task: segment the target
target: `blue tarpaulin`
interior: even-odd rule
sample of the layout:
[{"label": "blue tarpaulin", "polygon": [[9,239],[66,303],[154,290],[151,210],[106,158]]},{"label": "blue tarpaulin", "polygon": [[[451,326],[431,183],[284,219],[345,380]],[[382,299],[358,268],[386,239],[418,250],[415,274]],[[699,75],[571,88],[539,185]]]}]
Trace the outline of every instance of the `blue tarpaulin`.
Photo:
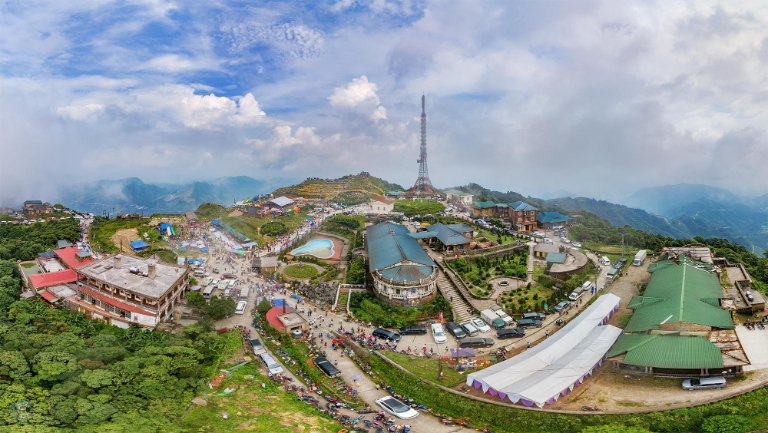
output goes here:
[{"label": "blue tarpaulin", "polygon": [[148,248],[150,245],[143,241],[139,240],[140,241],[130,241],[131,247],[132,249],[137,250]]},{"label": "blue tarpaulin", "polygon": [[276,299],[272,301],[272,304],[275,306],[282,306],[285,302],[285,300],[283,299]]},{"label": "blue tarpaulin", "polygon": [[215,225],[219,225],[220,224],[220,220],[218,219],[214,219],[210,222]]}]

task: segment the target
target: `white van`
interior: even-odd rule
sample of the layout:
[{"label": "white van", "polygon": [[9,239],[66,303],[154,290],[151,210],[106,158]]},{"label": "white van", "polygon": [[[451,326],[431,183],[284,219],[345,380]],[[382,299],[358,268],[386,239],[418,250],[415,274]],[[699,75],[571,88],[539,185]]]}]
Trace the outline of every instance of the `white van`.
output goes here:
[{"label": "white van", "polygon": [[235,287],[236,281],[237,280],[230,280],[228,286],[228,288],[233,289]]},{"label": "white van", "polygon": [[260,361],[266,368],[270,374],[282,374],[283,370],[282,368],[269,353],[263,353],[258,356]]},{"label": "white van", "polygon": [[236,314],[240,314],[240,315],[244,314],[245,310],[247,307],[247,302],[245,301],[239,301],[236,305],[235,315]]},{"label": "white van", "polygon": [[703,389],[716,389],[725,388],[727,385],[726,379],[723,377],[707,377],[703,378],[697,378],[685,380],[682,383],[682,388],[689,391]]},{"label": "white van", "polygon": [[610,259],[606,256],[602,256],[600,260],[600,263],[605,266],[611,266],[611,264]]},{"label": "white van", "polygon": [[212,295],[215,289],[215,286],[211,285],[209,286],[208,286],[203,290],[202,295],[206,298],[210,298]]}]

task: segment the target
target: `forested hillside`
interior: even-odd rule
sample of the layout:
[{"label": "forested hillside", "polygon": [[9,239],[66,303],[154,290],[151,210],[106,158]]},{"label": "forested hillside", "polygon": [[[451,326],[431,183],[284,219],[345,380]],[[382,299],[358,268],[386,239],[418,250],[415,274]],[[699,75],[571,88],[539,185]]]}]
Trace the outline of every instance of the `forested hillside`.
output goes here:
[{"label": "forested hillside", "polygon": [[[126,330],[106,325],[62,308],[50,308],[38,299],[19,301],[22,283],[15,260],[33,258],[40,252],[53,247],[57,239],[75,240],[79,235],[79,227],[66,220],[25,226],[0,226],[0,250],[4,260],[0,260],[0,413],[0,432],[46,432],[70,430],[86,432],[180,432],[175,422],[189,406],[191,400],[201,389],[222,349],[223,339],[204,324],[188,326],[179,334],[143,330],[133,327]],[[22,424],[13,414],[13,406],[23,401],[30,406],[29,417]]]},{"label": "forested hillside", "polygon": [[733,243],[727,239],[717,238],[706,238],[698,236],[691,239],[679,239],[656,234],[650,234],[630,227],[616,228],[609,222],[591,213],[583,212],[581,224],[570,229],[569,234],[572,239],[582,242],[590,242],[608,245],[619,245],[622,241],[622,235],[626,246],[647,249],[658,252],[664,247],[681,246],[691,243],[702,243],[712,248],[715,256],[725,257],[732,263],[742,262],[755,280],[755,287],[768,294],[768,252],[764,253],[763,257],[756,255],[743,246]]}]

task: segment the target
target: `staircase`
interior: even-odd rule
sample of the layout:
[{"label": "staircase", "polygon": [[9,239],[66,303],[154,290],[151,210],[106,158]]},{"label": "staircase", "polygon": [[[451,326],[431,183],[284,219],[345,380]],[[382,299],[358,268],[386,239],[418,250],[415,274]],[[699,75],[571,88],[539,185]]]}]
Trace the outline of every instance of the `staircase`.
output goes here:
[{"label": "staircase", "polygon": [[437,285],[444,298],[451,303],[453,316],[455,323],[462,323],[468,321],[472,316],[467,311],[470,307],[470,306],[459,293],[452,281],[448,279],[443,271],[438,269]]}]

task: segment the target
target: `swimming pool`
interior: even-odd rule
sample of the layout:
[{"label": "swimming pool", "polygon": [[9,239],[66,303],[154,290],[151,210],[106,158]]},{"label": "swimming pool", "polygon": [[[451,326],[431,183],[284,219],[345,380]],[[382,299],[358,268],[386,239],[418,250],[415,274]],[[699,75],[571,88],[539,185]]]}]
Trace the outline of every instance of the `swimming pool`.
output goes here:
[{"label": "swimming pool", "polygon": [[289,253],[294,256],[309,255],[322,259],[326,259],[332,257],[334,253],[333,242],[327,239],[314,239],[303,246],[293,250]]}]

